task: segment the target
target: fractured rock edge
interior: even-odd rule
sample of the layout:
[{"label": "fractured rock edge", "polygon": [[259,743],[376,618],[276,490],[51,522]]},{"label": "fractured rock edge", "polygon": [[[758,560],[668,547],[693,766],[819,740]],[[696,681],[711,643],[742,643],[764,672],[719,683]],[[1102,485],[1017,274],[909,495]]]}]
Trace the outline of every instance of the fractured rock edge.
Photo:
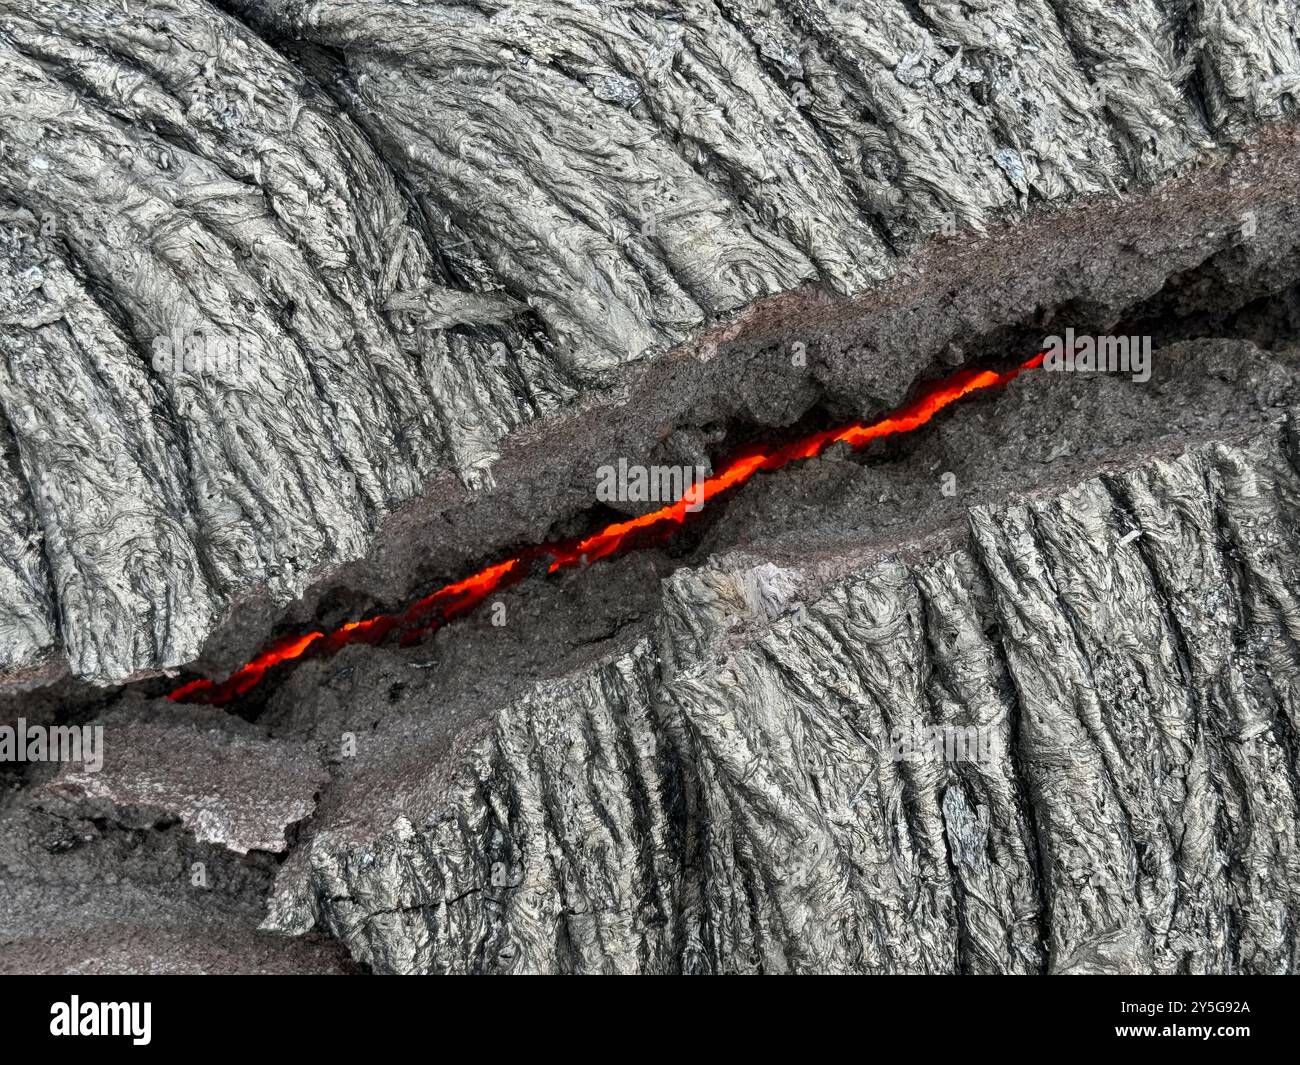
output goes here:
[{"label": "fractured rock edge", "polygon": [[[381,524],[366,558],[336,568],[287,605],[260,597],[234,604],[192,668],[223,677],[256,652],[275,630],[342,621],[354,612],[329,614],[325,604],[352,602],[393,609],[519,545],[544,541],[557,520],[592,506],[596,468],[610,462],[682,461],[661,453],[674,429],[731,424],[788,425],[821,400],[832,404],[845,420],[874,417],[902,401],[921,373],[938,364],[940,373],[976,354],[1020,355],[988,348],[989,339],[1014,334],[1018,343],[1037,342],[1055,327],[1043,308],[1074,307],[1076,327],[1105,332],[1138,302],[1158,292],[1170,278],[1228,253],[1246,257],[1241,274],[1276,263],[1293,273],[1300,242],[1300,127],[1284,126],[1269,130],[1247,149],[1146,192],[1035,213],[1016,224],[993,228],[989,235],[932,243],[915,254],[902,276],[850,301],[810,290],[762,301],[731,326],[708,332],[698,341],[628,370],[626,385],[608,393],[589,393],[562,418],[542,419],[505,441],[491,490],[471,495],[452,477],[440,477]],[[790,355],[796,342],[804,345],[808,369],[793,367]],[[1254,236],[1241,236],[1249,216]]]},{"label": "fractured rock edge", "polygon": [[39,786],[52,766],[29,767],[28,788],[9,788],[8,766],[0,804],[0,972],[17,974],[170,973],[352,973],[361,971],[337,942],[322,934],[310,934],[297,944],[257,930],[276,865],[269,855],[255,852],[241,856],[220,845],[205,843],[156,810],[126,807],[101,800],[68,800]]},{"label": "fractured rock edge", "polygon": [[[302,934],[319,922],[376,972],[1294,972],[1300,959],[1297,753],[1300,601],[1300,443],[1295,420],[1088,478],[1071,488],[971,510],[965,530],[827,577],[735,553],[670,578],[654,629],[574,675],[545,683],[458,734],[435,757],[412,747],[328,791],[304,842],[281,870],[266,928]],[[984,726],[999,740],[989,762],[896,762],[889,757],[891,729]]]},{"label": "fractured rock edge", "polygon": [[214,708],[174,706],[161,718],[151,709],[118,708],[93,719],[105,738],[102,765],[92,768],[73,761],[36,793],[74,800],[92,800],[178,818],[199,842],[220,844],[242,855],[254,850],[276,853],[288,850],[287,831],[314,810],[317,792],[330,779],[323,765],[299,746],[264,738],[258,729]]}]

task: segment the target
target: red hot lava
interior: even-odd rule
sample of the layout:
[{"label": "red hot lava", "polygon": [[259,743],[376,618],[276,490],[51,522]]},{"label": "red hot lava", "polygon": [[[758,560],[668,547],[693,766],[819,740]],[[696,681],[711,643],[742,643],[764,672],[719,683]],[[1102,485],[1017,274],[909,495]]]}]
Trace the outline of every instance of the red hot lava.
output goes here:
[{"label": "red hot lava", "polygon": [[741,485],[761,471],[770,471],[816,456],[837,442],[860,448],[873,441],[913,431],[929,422],[942,410],[970,394],[1004,386],[1024,372],[1042,366],[1044,356],[1040,353],[1020,366],[1005,372],[965,369],[927,387],[915,400],[880,421],[818,432],[769,451],[753,449],[736,456],[688,498],[627,521],[612,524],[582,539],[539,545],[435,591],[400,612],[347,623],[331,632],[313,631],[280,639],[223,681],[197,678],[169,693],[169,700],[221,704],[247,693],[278,665],[307,656],[325,656],[353,643],[376,644],[395,633],[403,645],[414,643],[449,621],[470,612],[492,594],[522,581],[538,559],[549,559],[548,573],[573,568],[635,548],[665,542],[690,518],[689,503],[698,504]]}]

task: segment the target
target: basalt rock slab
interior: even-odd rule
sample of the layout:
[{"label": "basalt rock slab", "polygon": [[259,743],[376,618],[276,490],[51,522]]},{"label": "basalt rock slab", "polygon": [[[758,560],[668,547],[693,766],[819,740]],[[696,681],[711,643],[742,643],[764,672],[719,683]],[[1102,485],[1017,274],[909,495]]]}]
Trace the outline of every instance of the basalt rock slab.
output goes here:
[{"label": "basalt rock slab", "polygon": [[300,746],[273,741],[221,710],[177,706],[161,718],[153,711],[121,707],[95,720],[90,727],[100,730],[101,764],[71,763],[38,792],[75,800],[84,799],[112,809],[146,810],[177,819],[201,842],[219,844],[241,855],[254,850],[276,853],[288,850],[287,833],[314,810],[317,792],[329,778],[322,764]]},{"label": "basalt rock slab", "polygon": [[173,818],[153,810],[85,800],[69,801],[41,791],[39,777],[20,790],[6,777],[0,797],[0,972],[30,974],[163,973],[351,973],[359,970],[337,943],[317,933],[293,942],[257,931],[276,864],[266,854],[237,855],[222,845],[199,842]]}]

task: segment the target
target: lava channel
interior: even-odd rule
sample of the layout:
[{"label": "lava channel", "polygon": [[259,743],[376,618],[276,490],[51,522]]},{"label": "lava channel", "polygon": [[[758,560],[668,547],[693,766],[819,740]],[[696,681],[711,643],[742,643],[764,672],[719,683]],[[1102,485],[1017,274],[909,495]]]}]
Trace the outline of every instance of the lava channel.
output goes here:
[{"label": "lava channel", "polygon": [[752,448],[737,455],[687,498],[636,518],[611,524],[583,538],[538,545],[431,593],[400,612],[379,614],[367,619],[347,623],[330,632],[316,630],[279,639],[223,681],[197,678],[171,691],[167,697],[175,702],[227,703],[253,689],[277,666],[306,657],[324,657],[352,644],[377,644],[394,635],[402,645],[414,644],[448,622],[471,611],[492,594],[523,581],[538,559],[549,559],[548,574],[574,568],[636,548],[663,544],[682,526],[704,502],[743,484],[762,471],[770,471],[816,456],[838,442],[860,449],[873,441],[911,432],[932,420],[940,411],[971,394],[1004,386],[1024,372],[1042,366],[1042,352],[1014,369],[1003,371],[965,369],[924,388],[914,400],[879,421],[822,431],[771,450]]}]

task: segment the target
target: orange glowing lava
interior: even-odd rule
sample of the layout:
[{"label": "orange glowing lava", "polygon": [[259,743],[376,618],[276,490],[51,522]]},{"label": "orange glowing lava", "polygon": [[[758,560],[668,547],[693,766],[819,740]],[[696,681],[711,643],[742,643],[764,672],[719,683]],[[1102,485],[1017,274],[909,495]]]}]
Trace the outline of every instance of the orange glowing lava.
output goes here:
[{"label": "orange glowing lava", "polygon": [[417,641],[447,622],[472,610],[493,593],[524,580],[537,559],[549,559],[548,573],[581,566],[634,547],[663,543],[691,516],[687,502],[705,502],[746,482],[758,472],[778,470],[787,464],[817,456],[837,442],[859,449],[873,441],[913,431],[929,422],[941,411],[969,394],[1004,386],[1024,372],[1041,366],[1045,357],[1041,353],[1014,369],[1002,372],[966,369],[930,386],[909,404],[879,421],[819,432],[769,451],[751,450],[735,457],[697,490],[697,495],[627,521],[614,523],[582,539],[539,545],[434,592],[400,612],[347,623],[332,632],[313,631],[280,639],[223,681],[196,678],[168,694],[171,700],[223,704],[251,690],[276,666],[308,655],[325,656],[353,643],[377,644],[395,633],[403,646]]}]

